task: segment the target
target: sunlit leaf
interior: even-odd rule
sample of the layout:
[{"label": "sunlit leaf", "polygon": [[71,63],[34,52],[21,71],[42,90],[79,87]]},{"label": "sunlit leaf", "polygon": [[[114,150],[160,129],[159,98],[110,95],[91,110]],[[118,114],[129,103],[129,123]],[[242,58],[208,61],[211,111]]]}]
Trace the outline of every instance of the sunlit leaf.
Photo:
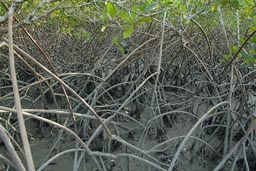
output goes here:
[{"label": "sunlit leaf", "polygon": [[238,47],[236,45],[232,47],[231,50],[232,54],[234,54],[238,51]]},{"label": "sunlit leaf", "polygon": [[[133,12],[131,12],[131,17],[134,21],[137,17],[137,14]],[[137,7],[135,6],[133,6],[132,9],[132,11],[137,11]]]},{"label": "sunlit leaf", "polygon": [[227,61],[230,60],[230,55],[226,55],[228,54],[224,55],[224,59]]},{"label": "sunlit leaf", "polygon": [[256,30],[256,26],[253,26],[249,28],[248,32],[250,33],[255,31]]},{"label": "sunlit leaf", "polygon": [[212,6],[211,10],[213,11],[211,12],[215,12],[217,10],[218,4],[214,4],[216,5]]},{"label": "sunlit leaf", "polygon": [[130,22],[128,23],[132,22],[132,20],[130,16],[129,15],[129,14],[122,12],[120,14],[120,18],[125,22]]},{"label": "sunlit leaf", "polygon": [[134,31],[134,26],[132,23],[130,26],[124,29],[123,34],[123,38],[125,39],[130,37]]},{"label": "sunlit leaf", "polygon": [[115,6],[110,2],[107,2],[106,7],[107,5],[107,10],[108,14],[112,17],[110,18],[115,18],[116,14],[117,14],[117,10]]},{"label": "sunlit leaf", "polygon": [[138,19],[137,23],[147,23],[152,22],[152,17],[142,17]]},{"label": "sunlit leaf", "polygon": [[239,41],[240,43],[241,44],[242,44],[246,41],[242,38],[241,37]]}]

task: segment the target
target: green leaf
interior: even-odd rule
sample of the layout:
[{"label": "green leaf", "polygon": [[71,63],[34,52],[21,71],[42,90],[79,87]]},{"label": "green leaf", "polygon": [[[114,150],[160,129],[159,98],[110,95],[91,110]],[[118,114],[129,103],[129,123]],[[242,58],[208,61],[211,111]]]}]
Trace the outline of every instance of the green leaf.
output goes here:
[{"label": "green leaf", "polygon": [[248,31],[249,34],[255,31],[256,30],[256,26],[253,26],[249,28]]},{"label": "green leaf", "polygon": [[221,0],[220,2],[222,6],[225,6],[229,4],[230,2],[230,0]]},{"label": "green leaf", "polygon": [[158,8],[158,2],[154,2],[148,5],[144,8],[144,12],[149,12]]},{"label": "green leaf", "polygon": [[250,49],[249,52],[249,54],[253,56],[254,54],[255,56],[255,52],[256,53],[254,49]]},{"label": "green leaf", "polygon": [[249,62],[251,65],[255,64],[255,60],[254,56],[250,56],[249,58]]},{"label": "green leaf", "polygon": [[211,12],[215,12],[217,10],[218,4],[214,4],[216,5],[212,6],[211,10],[213,11]]},{"label": "green leaf", "polygon": [[232,0],[231,2],[231,6],[236,9],[239,9],[240,5],[239,0]]},{"label": "green leaf", "polygon": [[[131,12],[131,17],[134,21],[137,17],[137,14],[133,12]],[[133,6],[132,9],[132,11],[137,11],[137,7],[135,6]]]},{"label": "green leaf", "polygon": [[121,45],[125,47],[128,46],[127,42],[126,41],[122,39],[120,42]]},{"label": "green leaf", "polygon": [[122,55],[125,55],[125,49],[123,47],[119,47],[119,50]]},{"label": "green leaf", "polygon": [[242,56],[240,52],[237,56],[237,58],[242,58]]},{"label": "green leaf", "polygon": [[112,40],[114,44],[118,47],[120,46],[118,39],[119,38],[114,37]]},{"label": "green leaf", "polygon": [[130,37],[134,31],[134,24],[131,24],[130,26],[124,29],[123,34],[123,38],[125,39]]},{"label": "green leaf", "polygon": [[250,64],[248,63],[250,63],[248,58],[244,58],[244,63],[248,65]]},{"label": "green leaf", "polygon": [[111,2],[107,2],[106,5],[108,14],[109,14],[111,18],[115,18],[116,14],[117,14],[117,10],[115,6],[114,5],[113,6]]},{"label": "green leaf", "polygon": [[242,44],[246,41],[242,38],[241,37],[239,41],[240,43],[241,44]]},{"label": "green leaf", "polygon": [[244,63],[248,65],[252,65],[255,64],[255,58],[253,54],[248,54],[244,59]]},{"label": "green leaf", "polygon": [[138,19],[137,23],[147,23],[152,22],[152,17],[142,17]]},{"label": "green leaf", "polygon": [[224,63],[226,61],[224,59],[220,59],[219,62]]},{"label": "green leaf", "polygon": [[132,21],[131,16],[130,18],[129,14],[122,12],[120,13],[120,17],[124,22],[128,22],[131,23]]},{"label": "green leaf", "polygon": [[251,43],[256,43],[256,37],[252,37],[249,41]]},{"label": "green leaf", "polygon": [[125,48],[124,50],[123,46],[127,46],[127,44],[125,40],[124,40],[120,37],[116,38],[118,37],[114,37],[112,40],[116,47],[117,45],[119,52],[123,55],[125,55]]},{"label": "green leaf", "polygon": [[227,61],[230,60],[230,55],[226,55],[228,54],[224,55],[224,59]]},{"label": "green leaf", "polygon": [[235,54],[238,50],[238,48],[235,44],[231,49],[232,54]]}]

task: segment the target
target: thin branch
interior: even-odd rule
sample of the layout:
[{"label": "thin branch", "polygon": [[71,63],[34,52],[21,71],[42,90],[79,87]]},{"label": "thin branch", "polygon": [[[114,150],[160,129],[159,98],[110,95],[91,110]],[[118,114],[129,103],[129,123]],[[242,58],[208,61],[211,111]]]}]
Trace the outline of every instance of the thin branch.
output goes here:
[{"label": "thin branch", "polygon": [[0,138],[4,143],[9,152],[9,153],[13,160],[15,164],[17,170],[22,171],[26,171],[26,170],[20,159],[20,158],[15,150],[15,147],[14,149],[13,145],[5,131],[6,131],[4,127],[3,127],[0,122]]},{"label": "thin branch", "polygon": [[14,55],[13,40],[12,26],[13,18],[13,14],[12,12],[9,16],[8,23],[8,31],[9,53],[10,67],[11,73],[11,77],[13,88],[14,95],[15,99],[15,105],[17,110],[17,114],[21,136],[22,141],[25,153],[26,161],[28,166],[28,170],[31,171],[35,171],[34,163],[33,162],[33,158],[31,152],[30,145],[28,140],[26,128],[22,112],[22,108],[21,106],[20,99],[17,82],[15,67]]}]

